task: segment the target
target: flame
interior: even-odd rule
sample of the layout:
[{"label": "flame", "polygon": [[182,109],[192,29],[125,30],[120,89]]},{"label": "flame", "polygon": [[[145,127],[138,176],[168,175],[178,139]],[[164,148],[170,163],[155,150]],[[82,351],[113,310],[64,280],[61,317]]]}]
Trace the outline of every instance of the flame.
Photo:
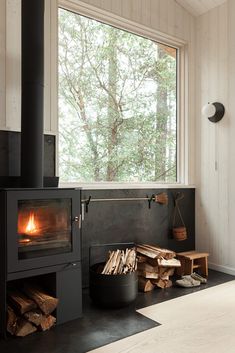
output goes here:
[{"label": "flame", "polygon": [[37,233],[38,229],[37,230],[37,225],[35,221],[34,213],[30,213],[29,219],[25,229],[25,233],[28,234],[32,234],[30,235]]}]

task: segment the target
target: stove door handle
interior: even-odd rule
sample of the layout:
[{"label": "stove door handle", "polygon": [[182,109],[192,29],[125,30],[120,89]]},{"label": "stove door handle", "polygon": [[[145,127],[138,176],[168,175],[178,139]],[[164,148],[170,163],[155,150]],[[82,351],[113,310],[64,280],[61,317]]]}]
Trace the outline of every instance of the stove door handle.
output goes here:
[{"label": "stove door handle", "polygon": [[81,213],[79,216],[75,216],[73,220],[73,222],[78,223],[78,226],[80,230],[81,228],[82,222]]}]

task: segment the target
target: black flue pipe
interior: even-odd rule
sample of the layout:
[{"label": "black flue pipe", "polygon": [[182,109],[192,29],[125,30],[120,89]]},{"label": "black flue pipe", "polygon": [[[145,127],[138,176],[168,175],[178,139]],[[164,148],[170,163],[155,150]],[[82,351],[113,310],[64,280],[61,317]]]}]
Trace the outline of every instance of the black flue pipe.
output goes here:
[{"label": "black flue pipe", "polygon": [[44,142],[43,131],[43,106],[44,84],[44,0],[22,0],[22,97],[21,120],[21,186],[28,188],[39,188],[43,187],[43,164],[44,155],[43,146]]}]

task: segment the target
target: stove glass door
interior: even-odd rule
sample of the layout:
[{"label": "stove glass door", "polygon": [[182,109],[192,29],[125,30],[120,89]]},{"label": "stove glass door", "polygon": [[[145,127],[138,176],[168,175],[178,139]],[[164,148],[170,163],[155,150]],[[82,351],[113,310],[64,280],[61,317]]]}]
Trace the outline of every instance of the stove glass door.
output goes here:
[{"label": "stove glass door", "polygon": [[26,259],[57,254],[72,252],[72,203],[70,198],[63,198],[59,199],[18,200],[18,221],[17,225],[18,239],[18,259]]}]

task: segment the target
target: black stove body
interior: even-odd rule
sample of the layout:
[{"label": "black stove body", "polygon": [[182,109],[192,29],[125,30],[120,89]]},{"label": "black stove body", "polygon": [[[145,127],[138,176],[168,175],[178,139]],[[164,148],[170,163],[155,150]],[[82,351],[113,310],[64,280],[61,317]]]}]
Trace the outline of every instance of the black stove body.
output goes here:
[{"label": "black stove body", "polygon": [[8,286],[21,286],[21,281],[35,280],[47,289],[49,293],[59,298],[59,303],[55,315],[59,324],[82,316],[81,281],[81,267],[80,194],[80,189],[20,189],[0,189],[0,309],[0,335],[4,338],[6,334],[7,308],[7,292]]}]

